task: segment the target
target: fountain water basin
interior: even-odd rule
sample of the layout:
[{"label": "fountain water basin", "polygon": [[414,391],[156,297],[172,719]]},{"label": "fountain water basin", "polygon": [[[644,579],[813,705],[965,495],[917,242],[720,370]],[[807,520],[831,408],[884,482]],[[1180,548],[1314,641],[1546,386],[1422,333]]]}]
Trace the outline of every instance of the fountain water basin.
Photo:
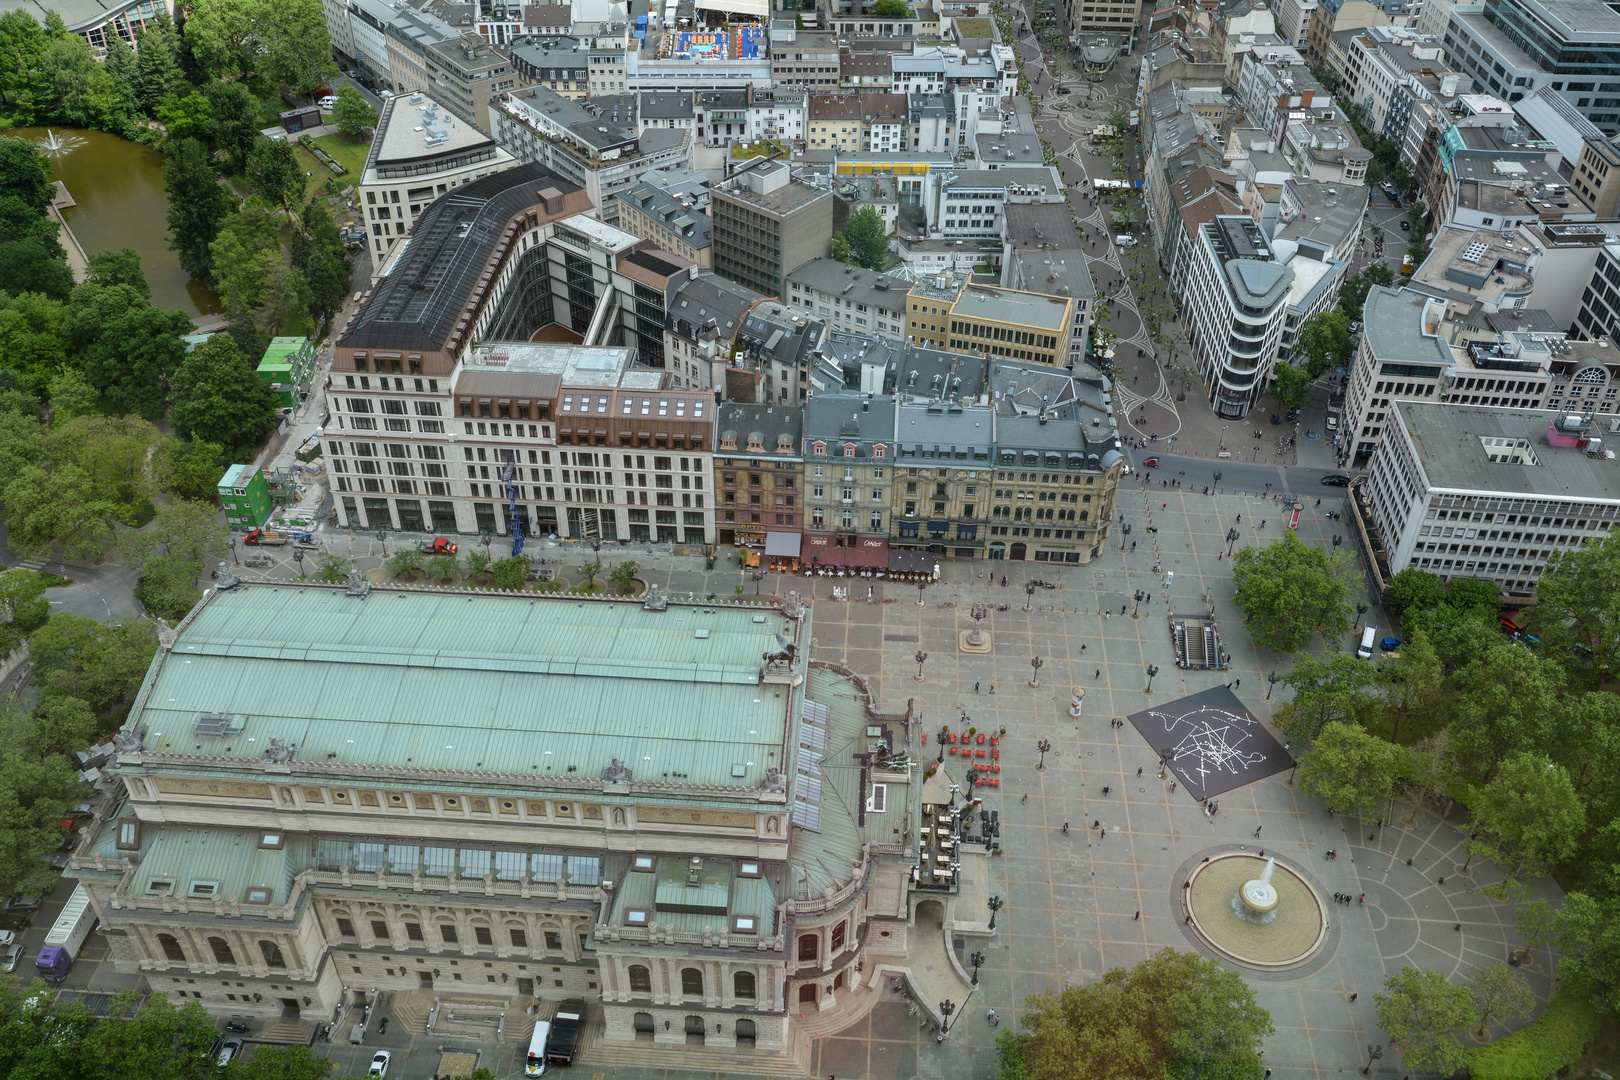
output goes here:
[{"label": "fountain water basin", "polygon": [[1263,969],[1278,969],[1300,965],[1317,955],[1327,938],[1328,924],[1323,903],[1302,876],[1274,858],[1264,859],[1241,852],[1215,856],[1195,869],[1186,890],[1190,929],[1220,954],[1240,964]]}]

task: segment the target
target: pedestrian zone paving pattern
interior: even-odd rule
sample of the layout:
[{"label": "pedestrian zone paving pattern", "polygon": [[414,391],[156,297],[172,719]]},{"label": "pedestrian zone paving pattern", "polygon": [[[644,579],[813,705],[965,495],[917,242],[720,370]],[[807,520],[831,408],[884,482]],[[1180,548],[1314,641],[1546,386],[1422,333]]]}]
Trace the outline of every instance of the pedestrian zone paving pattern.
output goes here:
[{"label": "pedestrian zone paving pattern", "polygon": [[1186,793],[1199,802],[1293,767],[1292,758],[1227,686],[1222,685],[1132,714],[1127,719],[1179,777]]}]

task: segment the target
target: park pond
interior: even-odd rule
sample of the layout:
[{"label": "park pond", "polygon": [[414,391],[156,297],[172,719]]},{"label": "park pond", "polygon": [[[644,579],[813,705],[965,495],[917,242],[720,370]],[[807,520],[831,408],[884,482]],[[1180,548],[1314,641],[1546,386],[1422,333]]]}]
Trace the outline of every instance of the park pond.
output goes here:
[{"label": "park pond", "polygon": [[157,149],[105,132],[85,129],[31,127],[15,129],[4,134],[28,139],[40,146],[52,165],[51,180],[61,181],[76,204],[62,215],[88,256],[107,249],[131,248],[140,255],[155,307],[181,310],[191,317],[219,312],[221,302],[205,280],[190,277],[169,248],[166,217],[168,204],[163,175],[163,156]]}]

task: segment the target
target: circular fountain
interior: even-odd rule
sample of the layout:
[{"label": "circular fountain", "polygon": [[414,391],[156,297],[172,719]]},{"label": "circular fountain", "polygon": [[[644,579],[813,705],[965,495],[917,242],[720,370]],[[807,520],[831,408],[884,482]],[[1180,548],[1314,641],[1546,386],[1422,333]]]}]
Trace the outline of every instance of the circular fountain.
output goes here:
[{"label": "circular fountain", "polygon": [[1283,969],[1304,964],[1320,952],[1329,930],[1324,904],[1300,874],[1275,861],[1240,852],[1215,856],[1193,869],[1186,892],[1189,928],[1214,949],[1237,963],[1263,969]]}]

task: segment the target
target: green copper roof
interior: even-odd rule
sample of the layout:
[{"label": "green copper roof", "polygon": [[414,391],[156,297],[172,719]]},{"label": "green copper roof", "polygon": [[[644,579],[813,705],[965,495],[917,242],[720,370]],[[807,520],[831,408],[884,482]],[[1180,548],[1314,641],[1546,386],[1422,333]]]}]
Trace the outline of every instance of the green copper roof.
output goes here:
[{"label": "green copper roof", "polygon": [[[785,725],[797,699],[794,687],[760,681],[762,658],[793,625],[773,611],[754,607],[672,605],[664,612],[647,611],[638,603],[602,603],[503,595],[375,590],[365,599],[345,595],[343,588],[246,586],[210,596],[183,627],[171,652],[158,654],[138,716],[146,752],[262,758],[273,737],[295,750],[296,760],[400,767],[600,776],[617,756],[637,779],[756,788],[781,756]],[[198,734],[199,719],[210,712],[230,718],[222,735]]]}]

